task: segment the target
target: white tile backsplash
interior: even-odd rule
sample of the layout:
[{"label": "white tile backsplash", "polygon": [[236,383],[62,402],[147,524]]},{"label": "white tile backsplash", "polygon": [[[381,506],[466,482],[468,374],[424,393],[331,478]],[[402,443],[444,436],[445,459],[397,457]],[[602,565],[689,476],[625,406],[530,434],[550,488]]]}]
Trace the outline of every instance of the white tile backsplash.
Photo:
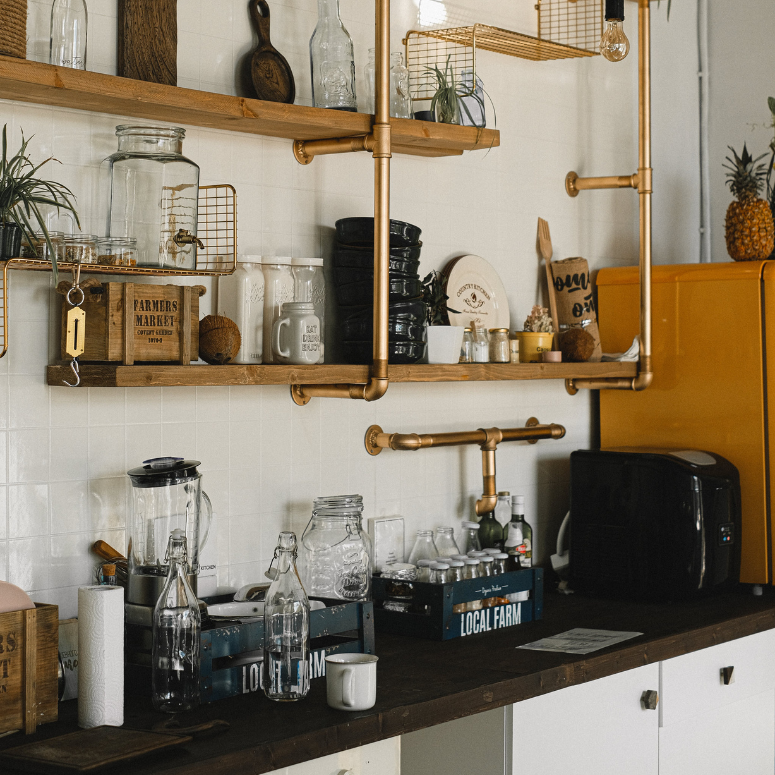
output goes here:
[{"label": "white tile backsplash", "polygon": [[[177,455],[201,460],[205,487],[218,515],[219,583],[237,586],[262,579],[280,529],[303,530],[315,495],[358,492],[364,496],[365,516],[400,513],[406,520],[407,552],[418,528],[454,524],[468,516],[481,490],[481,454],[476,447],[367,454],[362,444],[366,427],[377,422],[387,431],[414,432],[521,426],[531,416],[568,426],[564,441],[502,445],[498,452],[498,488],[525,494],[528,518],[536,529],[536,556],[546,561],[567,506],[568,454],[591,441],[590,395],[567,396],[561,382],[454,384],[391,384],[386,396],[376,404],[317,398],[305,408],[292,405],[287,387],[97,388],[74,390],[44,385],[45,365],[58,355],[57,326],[60,307],[50,275],[13,271],[10,280],[10,350],[0,362],[0,576],[34,593],[34,599],[59,603],[62,617],[76,614],[76,585],[90,581],[97,560],[87,549],[98,536],[124,551],[132,497],[125,471],[153,455]],[[625,174],[636,159],[636,57],[614,67],[599,59],[541,63],[483,54],[479,70],[496,107],[502,147],[460,157],[433,159],[394,156],[392,164],[392,215],[423,227],[423,273],[471,252],[488,258],[506,283],[513,327],[519,327],[536,300],[542,270],[535,252],[536,217],[550,219],[556,259],[583,254],[593,266],[634,263],[637,257],[637,201],[625,193],[596,192],[571,200],[563,190],[565,173]],[[237,187],[240,252],[329,257],[336,218],[373,214],[373,164],[368,154],[321,157],[307,167],[295,163],[290,141],[188,127],[183,151],[201,166],[203,182],[231,182]],[[0,101],[15,144],[25,132],[34,159],[57,157],[44,171],[74,189],[85,232],[103,230],[98,165],[116,148],[115,127],[126,118]],[[234,95],[236,67],[256,42],[247,17],[247,0],[178,0],[178,84]],[[272,4],[272,41],[294,67],[298,104],[311,104],[307,45],[318,18],[315,0],[276,0]],[[116,0],[90,0],[89,67],[115,74]],[[341,0],[342,17],[355,41],[359,84],[373,33],[373,5],[359,0]],[[47,60],[50,1],[30,0],[29,57]],[[416,2],[393,1],[393,49],[415,21]],[[215,288],[209,279],[199,313],[210,314]]]}]

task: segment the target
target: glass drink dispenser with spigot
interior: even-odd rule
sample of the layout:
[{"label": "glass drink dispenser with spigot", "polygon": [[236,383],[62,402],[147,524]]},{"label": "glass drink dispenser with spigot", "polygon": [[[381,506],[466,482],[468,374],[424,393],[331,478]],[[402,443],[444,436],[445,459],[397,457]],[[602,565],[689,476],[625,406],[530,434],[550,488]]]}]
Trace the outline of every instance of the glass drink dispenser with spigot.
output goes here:
[{"label": "glass drink dispenser with spigot", "polygon": [[127,603],[154,607],[164,586],[169,569],[166,557],[167,546],[171,532],[176,529],[184,530],[187,541],[187,577],[192,589],[197,592],[196,579],[199,568],[199,553],[207,541],[212,515],[210,500],[202,489],[201,476],[197,469],[201,462],[168,457],[144,461],[143,465],[128,471],[132,484],[132,511],[129,529]]}]

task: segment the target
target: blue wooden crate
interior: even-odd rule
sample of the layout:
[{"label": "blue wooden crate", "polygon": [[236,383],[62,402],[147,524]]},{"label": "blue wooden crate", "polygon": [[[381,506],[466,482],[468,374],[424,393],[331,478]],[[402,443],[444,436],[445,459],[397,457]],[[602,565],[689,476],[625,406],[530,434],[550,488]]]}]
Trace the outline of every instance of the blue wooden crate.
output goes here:
[{"label": "blue wooden crate", "polygon": [[[447,640],[514,626],[542,618],[543,604],[543,570],[538,568],[510,572],[498,576],[448,583],[443,585],[413,582],[413,608],[426,608],[426,613],[392,611],[382,608],[382,603],[388,598],[386,587],[390,580],[377,577],[373,578],[373,595],[375,603],[375,622],[377,630],[435,640]],[[501,597],[523,591],[530,591],[530,600],[455,614],[453,608],[459,604],[495,597]]]}]

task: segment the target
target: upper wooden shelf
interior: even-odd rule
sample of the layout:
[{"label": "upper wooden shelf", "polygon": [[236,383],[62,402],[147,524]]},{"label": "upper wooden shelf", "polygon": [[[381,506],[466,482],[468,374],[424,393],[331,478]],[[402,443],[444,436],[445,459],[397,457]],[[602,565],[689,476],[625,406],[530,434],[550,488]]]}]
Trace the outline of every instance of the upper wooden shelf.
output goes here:
[{"label": "upper wooden shelf", "polygon": [[[289,366],[279,365],[253,366],[231,365],[220,366],[140,365],[96,365],[84,364],[80,367],[81,387],[150,387],[265,385],[363,383],[368,380],[369,367],[352,365]],[[569,363],[565,364],[493,364],[431,365],[423,364],[390,366],[389,375],[390,382],[454,382],[534,380],[538,379],[601,378],[605,377],[634,378],[637,374],[637,363]],[[63,386],[63,380],[72,381],[73,375],[70,365],[47,366],[47,383],[52,386]]]},{"label": "upper wooden shelf", "polygon": [[[32,61],[0,56],[0,98],[45,105],[125,116],[296,140],[310,140],[367,135],[371,130],[373,117],[369,115],[263,101],[157,84],[87,71],[57,67]],[[394,152],[423,156],[458,156],[467,150],[488,149],[500,145],[499,131],[403,119],[392,119]]]}]

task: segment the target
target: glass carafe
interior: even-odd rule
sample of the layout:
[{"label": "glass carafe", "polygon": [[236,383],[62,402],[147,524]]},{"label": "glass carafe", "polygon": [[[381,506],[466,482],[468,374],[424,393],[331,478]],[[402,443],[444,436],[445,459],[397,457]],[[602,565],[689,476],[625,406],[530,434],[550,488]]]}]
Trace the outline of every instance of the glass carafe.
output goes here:
[{"label": "glass carafe", "polygon": [[109,212],[107,216],[106,236],[137,239],[137,265],[158,268],[196,269],[198,211],[199,166],[181,154],[185,129],[122,125],[116,127],[118,151],[103,161],[103,171],[109,182]]},{"label": "glass carafe", "polygon": [[314,502],[312,516],[301,538],[301,577],[305,588],[310,596],[353,601],[366,601],[371,599],[372,550],[371,538],[362,529],[363,500],[360,495],[318,497]]},{"label": "glass carafe", "polygon": [[61,67],[65,67],[86,70],[88,14],[85,0],[54,0],[51,15],[50,40],[50,64]]},{"label": "glass carafe", "polygon": [[129,573],[127,595],[128,602],[154,606],[169,571],[169,567],[166,559],[168,538],[173,530],[181,528],[187,540],[186,572],[192,588],[196,591],[196,578],[199,568],[199,554],[207,539],[211,518],[211,506],[208,496],[202,491],[201,476],[197,469],[200,461],[186,461],[180,458],[159,458],[145,461],[142,467],[131,469],[128,474],[132,482],[132,512],[129,527],[128,558]]},{"label": "glass carafe", "polygon": [[190,710],[199,705],[200,697],[199,677],[200,669],[200,644],[201,620],[197,597],[187,581],[187,544],[184,530],[176,529],[170,535],[167,552],[169,574],[155,607],[153,617],[152,658],[152,702],[156,710],[173,713]]},{"label": "glass carafe", "polygon": [[263,690],[269,699],[280,701],[298,700],[306,696],[310,687],[309,659],[310,643],[310,632],[309,625],[310,611],[308,598],[298,576],[296,565],[297,544],[295,533],[283,532],[279,535],[273,561],[277,562],[277,573],[266,595],[264,605],[264,633]]},{"label": "glass carafe", "polygon": [[357,110],[354,55],[353,43],[339,16],[339,0],[318,0],[318,23],[310,41],[310,51],[313,103],[315,107],[335,109],[353,112]]}]

